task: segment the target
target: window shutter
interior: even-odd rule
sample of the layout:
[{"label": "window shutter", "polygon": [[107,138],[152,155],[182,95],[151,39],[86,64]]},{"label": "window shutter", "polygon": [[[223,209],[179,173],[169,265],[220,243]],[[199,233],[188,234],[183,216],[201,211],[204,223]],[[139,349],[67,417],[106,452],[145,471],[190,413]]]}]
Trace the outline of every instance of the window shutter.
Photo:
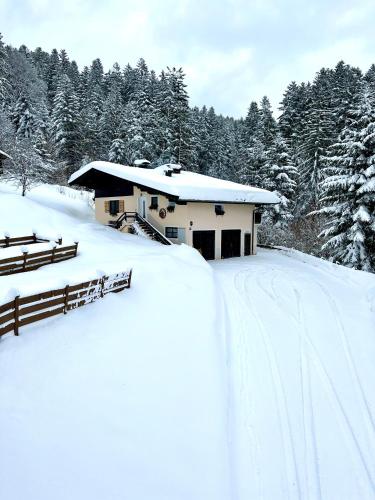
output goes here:
[{"label": "window shutter", "polygon": [[119,200],[119,212],[122,213],[124,212],[124,200]]},{"label": "window shutter", "polygon": [[109,201],[105,201],[104,204],[105,208],[105,212],[108,213],[109,213],[110,209],[110,203]]}]

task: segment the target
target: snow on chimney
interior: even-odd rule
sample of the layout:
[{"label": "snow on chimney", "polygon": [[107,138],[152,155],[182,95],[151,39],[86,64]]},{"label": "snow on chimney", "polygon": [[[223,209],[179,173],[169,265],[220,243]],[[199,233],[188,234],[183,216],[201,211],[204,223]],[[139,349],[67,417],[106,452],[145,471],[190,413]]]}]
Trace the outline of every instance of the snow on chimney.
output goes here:
[{"label": "snow on chimney", "polygon": [[138,159],[134,161],[134,165],[135,167],[144,168],[150,168],[151,162],[146,159]]}]

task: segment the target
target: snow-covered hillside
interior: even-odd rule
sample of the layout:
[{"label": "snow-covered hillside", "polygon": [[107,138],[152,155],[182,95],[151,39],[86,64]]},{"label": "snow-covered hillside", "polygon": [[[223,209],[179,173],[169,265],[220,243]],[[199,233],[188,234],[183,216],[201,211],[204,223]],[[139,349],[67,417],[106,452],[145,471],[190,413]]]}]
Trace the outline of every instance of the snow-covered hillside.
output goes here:
[{"label": "snow-covered hillside", "polygon": [[42,235],[54,238],[60,234],[65,242],[79,240],[79,257],[32,272],[0,278],[0,303],[14,287],[26,294],[30,290],[50,288],[105,272],[134,268],[132,288],[56,318],[22,328],[19,337],[7,336],[0,341],[0,497],[9,500],[84,500],[182,500],[317,499],[338,500],[371,499],[375,497],[375,397],[372,385],[375,378],[375,276],[342,268],[296,252],[264,250],[257,256],[211,263],[205,262],[196,251],[185,246],[164,246],[134,235],[126,235],[95,223],[87,198],[72,190],[43,186],[22,198],[5,185],[0,185],[1,232],[7,231],[12,235],[29,234],[34,228]]}]

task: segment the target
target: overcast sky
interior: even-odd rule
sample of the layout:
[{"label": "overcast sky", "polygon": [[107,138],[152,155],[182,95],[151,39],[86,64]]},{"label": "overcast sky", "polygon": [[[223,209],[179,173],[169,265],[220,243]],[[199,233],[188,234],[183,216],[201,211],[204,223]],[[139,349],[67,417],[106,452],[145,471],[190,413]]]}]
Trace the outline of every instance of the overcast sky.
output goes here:
[{"label": "overcast sky", "polygon": [[364,70],[375,60],[375,39],[374,35],[375,1],[317,0],[106,0],[0,0],[0,30],[3,34],[5,42],[17,46],[23,43],[32,49],[40,46],[46,50],[66,48],[71,59],[75,59],[81,68],[100,56],[106,70],[116,61],[122,66],[129,62],[133,66],[141,56],[158,73],[167,66],[182,66],[185,71],[191,105],[213,105],[217,112],[238,117],[245,114],[251,100],[257,100],[267,94],[276,108],[288,83],[293,80],[306,81],[313,79],[314,73],[323,66],[333,66],[341,59]]}]

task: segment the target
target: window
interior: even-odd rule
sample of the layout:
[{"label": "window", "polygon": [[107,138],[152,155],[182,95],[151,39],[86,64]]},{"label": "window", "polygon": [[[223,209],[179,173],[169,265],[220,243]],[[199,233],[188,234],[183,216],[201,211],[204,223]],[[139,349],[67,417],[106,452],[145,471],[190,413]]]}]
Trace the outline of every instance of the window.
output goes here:
[{"label": "window", "polygon": [[224,215],[225,213],[223,205],[215,205],[215,214],[218,215]]},{"label": "window", "polygon": [[110,200],[110,214],[112,215],[114,215],[118,214],[119,210],[119,200]]},{"label": "window", "polygon": [[178,238],[178,228],[176,227],[166,227],[165,230],[165,236],[168,238]]},{"label": "window", "polygon": [[158,197],[156,196],[152,196],[151,199],[151,204],[149,208],[152,210],[153,209],[155,209],[155,211],[158,207]]},{"label": "window", "polygon": [[174,201],[169,201],[169,203],[167,207],[167,211],[170,212],[174,212],[176,204]]},{"label": "window", "polygon": [[259,212],[255,212],[254,215],[254,223],[257,224],[261,224],[262,216],[263,215]]},{"label": "window", "polygon": [[104,205],[105,211],[106,213],[110,213],[112,215],[116,215],[120,212],[124,212],[124,200],[105,200]]}]

